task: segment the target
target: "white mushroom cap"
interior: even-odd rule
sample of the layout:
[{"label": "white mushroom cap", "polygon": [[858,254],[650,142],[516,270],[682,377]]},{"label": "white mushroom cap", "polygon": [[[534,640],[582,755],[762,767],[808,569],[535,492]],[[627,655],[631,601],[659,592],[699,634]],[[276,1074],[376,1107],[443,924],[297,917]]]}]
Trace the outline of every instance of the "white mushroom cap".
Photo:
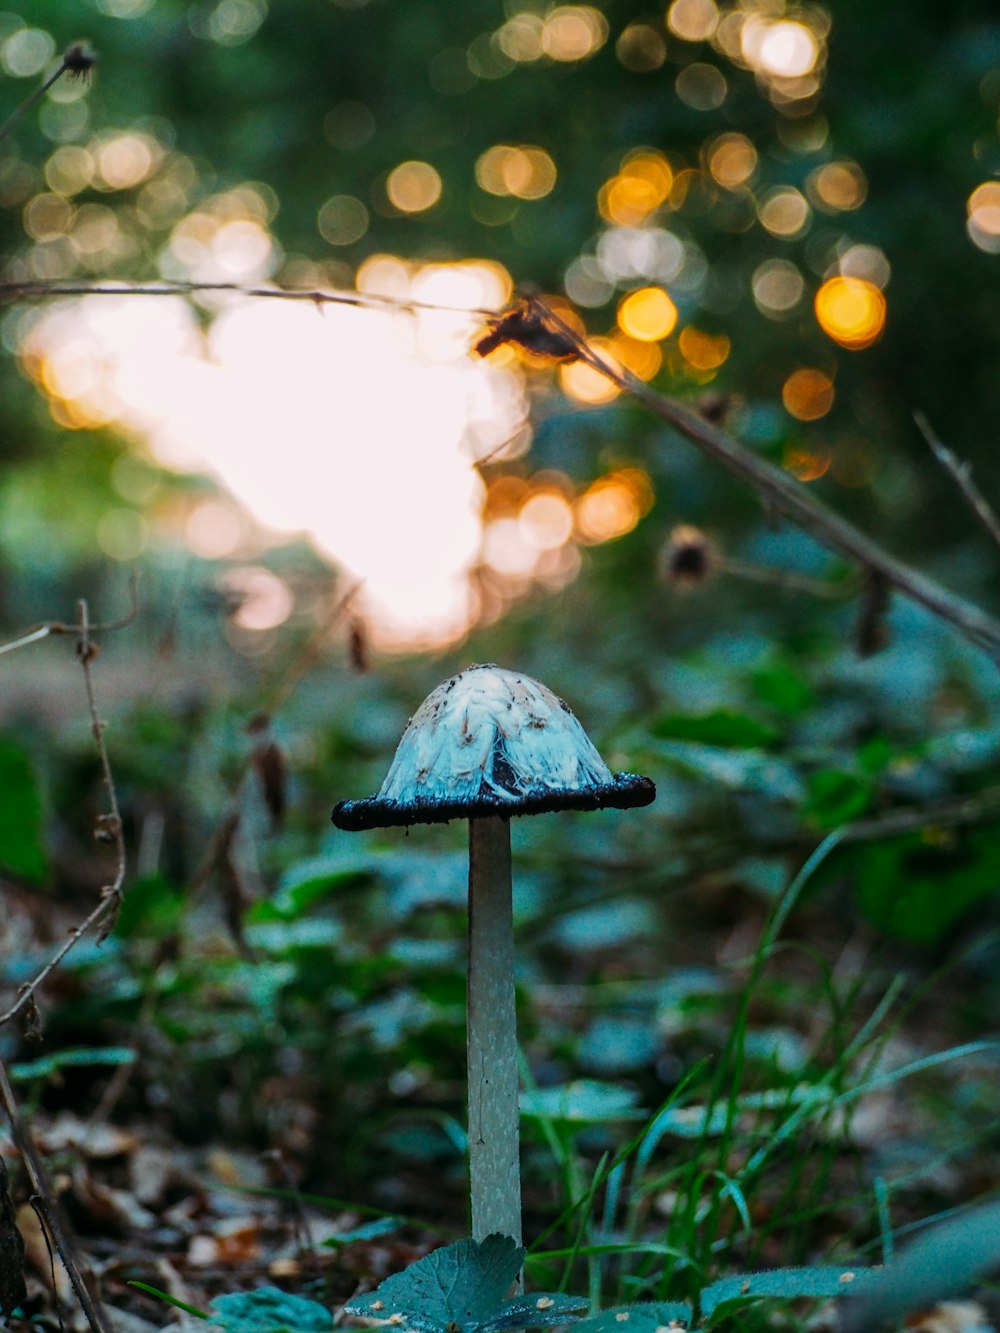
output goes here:
[{"label": "white mushroom cap", "polygon": [[507,816],[565,808],[625,807],[650,803],[656,792],[651,781],[628,774],[612,775],[568,706],[541,683],[520,673],[488,665],[471,667],[439,686],[425,699],[407,726],[379,795],[362,801],[340,803],[333,816],[337,826],[350,829],[487,816]]}]

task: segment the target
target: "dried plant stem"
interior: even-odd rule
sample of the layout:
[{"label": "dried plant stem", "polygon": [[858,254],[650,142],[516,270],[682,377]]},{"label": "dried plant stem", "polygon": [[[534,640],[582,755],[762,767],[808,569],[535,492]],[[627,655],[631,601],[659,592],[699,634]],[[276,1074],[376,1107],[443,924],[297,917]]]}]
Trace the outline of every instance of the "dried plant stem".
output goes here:
[{"label": "dried plant stem", "polygon": [[843,599],[854,595],[858,591],[856,578],[850,577],[835,582],[794,571],[732,559],[725,557],[718,563],[719,572],[738,578],[778,587],[786,591],[797,592],[828,599]]},{"label": "dried plant stem", "polygon": [[[92,673],[92,664],[97,652],[91,636],[96,627],[90,624],[87,602],[81,598],[78,605],[76,653],[82,667],[92,731],[108,796],[109,812],[102,817],[102,825],[115,849],[116,864],[113,880],[102,888],[99,901],[85,919],[70,931],[66,940],[32,980],[19,988],[17,999],[0,1017],[0,1027],[33,1003],[36,992],[82,937],[99,927],[98,940],[103,940],[112,928],[121,902],[127,865],[125,844],[119,805],[104,735],[105,724],[99,715]],[[69,627],[57,623],[46,628],[51,632],[69,633]],[[124,621],[105,624],[99,628],[117,628]],[[36,637],[43,637],[36,630]]]},{"label": "dried plant stem", "polygon": [[49,77],[23,101],[0,127],[0,142],[7,138],[26,115],[32,110],[55,83],[72,67],[70,62],[65,55],[59,65]]},{"label": "dried plant stem", "polygon": [[93,1333],[112,1333],[111,1326],[99,1300],[91,1290],[73,1238],[64,1221],[54,1193],[48,1181],[46,1170],[18,1106],[5,1066],[0,1059],[0,1097],[10,1125],[14,1142],[22,1158],[35,1198],[36,1207],[61,1259],[71,1283]]},{"label": "dried plant stem", "polygon": [[98,282],[41,281],[0,284],[0,302],[13,302],[74,296],[189,296],[201,293],[228,293],[250,297],[310,303],[317,306],[336,305],[363,308],[387,308],[407,311],[420,310],[468,315],[484,319],[495,317],[498,312],[487,308],[450,305],[369,293],[332,292],[320,289],[304,290],[257,286],[234,283],[172,282],[134,283]]},{"label": "dried plant stem", "polygon": [[963,496],[994,542],[1000,547],[1000,519],[973,479],[968,461],[961,461],[954,452],[944,445],[933,430],[924,414],[918,411],[914,413],[914,421],[937,460],[948,473],[960,490]]},{"label": "dried plant stem", "polygon": [[543,317],[575,340],[580,359],[651,411],[719,464],[750,487],[768,507],[785,515],[822,544],[884,579],[887,584],[951,625],[1000,664],[1000,622],[976,606],[961,599],[925,575],[899,561],[847,520],[818,500],[787,472],[746,448],[740,442],[693,411],[655,391],[630,371],[612,366],[592,350],[578,334],[538,298],[532,298]]}]

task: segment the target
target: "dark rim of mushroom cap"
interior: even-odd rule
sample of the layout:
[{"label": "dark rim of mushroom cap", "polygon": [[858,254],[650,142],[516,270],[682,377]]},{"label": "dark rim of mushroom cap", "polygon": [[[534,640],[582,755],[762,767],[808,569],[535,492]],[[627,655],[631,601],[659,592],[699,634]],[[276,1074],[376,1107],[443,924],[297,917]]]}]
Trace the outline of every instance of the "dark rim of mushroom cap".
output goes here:
[{"label": "dark rim of mushroom cap", "polygon": [[650,805],[655,798],[655,785],[649,778],[627,773],[614,774],[612,782],[581,790],[550,790],[507,798],[485,793],[473,800],[443,802],[420,798],[410,803],[374,797],[338,803],[332,816],[334,824],[343,830],[356,831],[372,828],[446,822],[451,820],[494,817],[505,818],[567,810],[625,809]]}]

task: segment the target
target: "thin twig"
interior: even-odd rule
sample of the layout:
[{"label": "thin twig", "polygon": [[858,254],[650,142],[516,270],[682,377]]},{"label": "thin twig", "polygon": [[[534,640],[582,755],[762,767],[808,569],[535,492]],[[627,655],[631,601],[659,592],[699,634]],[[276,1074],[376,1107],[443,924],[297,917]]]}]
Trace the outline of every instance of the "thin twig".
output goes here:
[{"label": "thin twig", "polygon": [[[29,645],[50,635],[76,634],[80,631],[77,623],[70,624],[59,621],[50,621],[30,628],[16,639],[0,646],[0,655]],[[138,600],[137,596],[138,576],[134,569],[130,579],[130,609],[125,615],[115,620],[91,624],[88,629],[91,636],[99,632],[115,630],[125,627],[134,621],[138,613]]]},{"label": "thin twig", "polygon": [[52,625],[46,624],[27,632],[17,639],[0,646],[0,655],[10,652],[40,640],[53,633],[62,632],[63,627],[56,628]]},{"label": "thin twig", "polygon": [[1000,621],[950,592],[930,578],[899,561],[843,517],[827,507],[784,470],[746,448],[733,437],[675,401],[660,394],[626,369],[621,370],[605,361],[541,299],[532,298],[543,316],[575,341],[580,359],[639,402],[754,490],[765,503],[786,516],[822,544],[883,577],[888,584],[958,630],[962,636],[988,653],[994,661],[1000,663]]},{"label": "thin twig", "polygon": [[327,304],[366,308],[389,308],[449,313],[491,318],[497,315],[497,310],[481,307],[456,306],[370,293],[349,293],[253,286],[235,283],[174,282],[134,283],[40,281],[34,282],[0,284],[0,302],[94,295],[127,296],[187,296],[215,292],[281,300],[307,302],[320,306]]},{"label": "thin twig", "polygon": [[75,44],[64,53],[58,66],[50,76],[22,102],[0,127],[0,143],[9,136],[16,126],[66,72],[77,74],[85,73],[84,62],[87,68],[93,63],[93,58],[85,54],[83,47],[79,44]]},{"label": "thin twig", "polygon": [[[81,598],[78,603],[79,631],[77,654],[82,666],[91,721],[91,729],[98,752],[104,781],[108,795],[109,813],[102,817],[102,828],[106,831],[114,845],[116,856],[116,869],[113,881],[102,889],[102,896],[111,903],[110,915],[115,917],[120,906],[126,871],[126,851],[120,809],[104,736],[106,724],[100,717],[96,701],[91,666],[96,650],[90,636],[87,602]],[[113,924],[113,919],[99,939],[103,940]]]},{"label": "thin twig", "polygon": [[91,1291],[73,1238],[65,1223],[47,1176],[47,1172],[18,1106],[5,1066],[0,1059],[0,1098],[9,1121],[13,1139],[20,1153],[37,1202],[37,1207],[51,1236],[78,1299],[93,1333],[112,1333],[110,1324],[98,1298]]},{"label": "thin twig", "polygon": [[917,426],[937,460],[952,478],[973,511],[996,544],[1000,547],[1000,519],[973,479],[971,473],[971,464],[967,461],[961,461],[953,451],[946,447],[933,430],[924,414],[916,410],[913,415]]},{"label": "thin twig", "polygon": [[[108,792],[109,812],[100,817],[99,829],[114,846],[116,858],[115,874],[111,882],[102,888],[99,901],[84,920],[71,930],[66,940],[33,979],[19,988],[16,1001],[0,1016],[0,1028],[32,1003],[40,987],[81,939],[99,926],[98,942],[102,942],[113,927],[121,903],[127,863],[121,814],[104,736],[105,724],[99,716],[92,674],[92,663],[98,651],[91,638],[94,627],[90,625],[87,603],[82,598],[78,603],[77,641],[76,650],[83,672],[92,732],[99,757],[104,783]],[[129,618],[119,622],[107,622],[100,628],[116,628],[121,624],[129,623]],[[57,632],[69,632],[69,628],[60,624]]]},{"label": "thin twig", "polygon": [[920,808],[894,811],[846,826],[844,838],[846,842],[869,842],[935,827],[950,827],[977,823],[1000,817],[1000,787],[991,787],[974,794],[948,800]]},{"label": "thin twig", "polygon": [[727,558],[722,559],[717,567],[719,572],[742,579],[775,586],[784,590],[798,592],[829,599],[842,599],[854,595],[857,590],[857,580],[852,576],[836,581],[810,576],[800,572]]}]

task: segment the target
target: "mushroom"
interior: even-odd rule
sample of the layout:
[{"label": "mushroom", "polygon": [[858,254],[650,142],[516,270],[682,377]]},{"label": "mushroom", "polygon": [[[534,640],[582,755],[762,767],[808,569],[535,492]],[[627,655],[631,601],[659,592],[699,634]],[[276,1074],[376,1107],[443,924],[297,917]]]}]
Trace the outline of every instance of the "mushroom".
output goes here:
[{"label": "mushroom", "polygon": [[656,793],[651,779],[624,773],[612,775],[568,706],[541,683],[520,673],[489,665],[469,667],[434,690],[410,719],[380,792],[369,799],[341,802],[332,813],[335,825],[346,830],[468,819],[470,852],[467,1004],[468,1110],[472,1235],[477,1242],[496,1232],[521,1242],[518,1081],[509,817],[566,809],[625,808],[650,804]]}]

